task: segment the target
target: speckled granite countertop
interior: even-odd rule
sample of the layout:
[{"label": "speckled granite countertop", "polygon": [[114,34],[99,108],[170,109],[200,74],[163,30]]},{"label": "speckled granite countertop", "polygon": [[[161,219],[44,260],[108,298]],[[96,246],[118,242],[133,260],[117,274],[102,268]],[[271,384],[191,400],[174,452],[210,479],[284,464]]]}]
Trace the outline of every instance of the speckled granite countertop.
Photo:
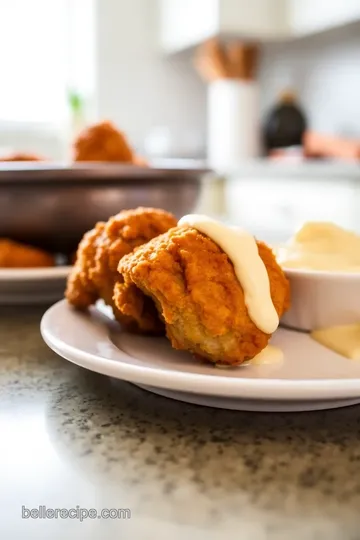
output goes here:
[{"label": "speckled granite countertop", "polygon": [[[46,347],[39,334],[40,309],[5,310],[1,307],[0,316],[0,538],[6,540],[31,538],[51,540],[154,539],[285,539],[359,539],[360,533],[360,406],[326,412],[287,414],[240,413],[209,409],[182,404],[149,394],[126,383],[117,382],[81,369],[59,358]],[[31,519],[21,519],[22,507],[37,510],[41,504],[49,509],[64,508],[122,508],[131,510],[131,519]]]}]

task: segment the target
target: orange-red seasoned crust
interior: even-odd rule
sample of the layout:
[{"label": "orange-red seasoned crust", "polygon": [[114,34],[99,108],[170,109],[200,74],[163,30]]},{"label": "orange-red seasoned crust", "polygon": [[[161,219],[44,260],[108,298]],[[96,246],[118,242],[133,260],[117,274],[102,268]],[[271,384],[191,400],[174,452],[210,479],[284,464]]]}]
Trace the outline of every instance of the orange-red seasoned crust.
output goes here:
[{"label": "orange-red seasoned crust", "polygon": [[[137,290],[136,298],[142,293],[153,300],[166,325],[167,336],[175,348],[188,350],[197,355],[219,364],[236,365],[255,356],[267,345],[270,336],[259,330],[249,317],[244,300],[244,293],[235,274],[232,262],[219,246],[208,237],[189,227],[176,227],[156,238],[120,260],[119,271],[124,279],[124,283],[118,283],[115,289],[115,303],[119,311],[129,312],[131,301],[123,302],[131,290],[130,296],[135,295],[134,286]],[[259,252],[268,272],[272,300],[279,316],[289,307],[289,285],[270,248],[258,241]]]},{"label": "orange-red seasoned crust", "polygon": [[[158,331],[163,327],[160,321],[152,303],[143,299],[136,304],[136,316],[119,312],[113,302],[114,286],[116,282],[122,281],[122,277],[118,274],[117,269],[119,262],[124,255],[174,226],[176,222],[176,218],[166,211],[150,208],[139,208],[135,210],[123,211],[111,218],[105,223],[98,223],[94,229],[86,233],[79,246],[75,265],[68,280],[66,295],[69,302],[77,308],[83,309],[94,303],[101,298],[113,308],[115,317],[123,324],[132,330],[138,330],[147,332]],[[136,303],[132,299],[132,305]]]}]

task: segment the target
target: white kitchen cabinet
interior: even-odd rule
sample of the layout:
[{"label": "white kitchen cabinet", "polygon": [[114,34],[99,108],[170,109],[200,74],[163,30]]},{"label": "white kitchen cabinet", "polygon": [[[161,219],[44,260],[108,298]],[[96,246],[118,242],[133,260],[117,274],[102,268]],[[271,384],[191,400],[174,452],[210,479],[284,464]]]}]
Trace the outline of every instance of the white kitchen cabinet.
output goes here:
[{"label": "white kitchen cabinet", "polygon": [[265,41],[282,41],[316,33],[360,20],[360,0],[181,0],[158,0],[160,15],[160,27],[159,32],[161,48],[166,53],[173,53],[192,47],[213,36],[237,36],[242,39]]},{"label": "white kitchen cabinet", "polygon": [[234,35],[239,34],[246,38],[264,40],[271,39],[278,39],[288,35],[288,25],[286,9],[287,0],[220,0],[219,5],[219,32],[228,35]]},{"label": "white kitchen cabinet", "polygon": [[296,36],[307,35],[350,23],[360,19],[360,0],[323,0],[287,0],[288,18],[291,35],[292,34]]},{"label": "white kitchen cabinet", "polygon": [[175,52],[190,47],[207,39],[212,36],[216,35],[218,31],[218,0],[159,0],[160,12],[160,28],[161,46],[164,51],[168,53]]},{"label": "white kitchen cabinet", "polygon": [[218,35],[237,35],[250,39],[276,39],[287,34],[286,4],[287,0],[159,0],[160,12],[160,36],[162,50],[168,53],[176,52],[193,46],[211,37]]}]

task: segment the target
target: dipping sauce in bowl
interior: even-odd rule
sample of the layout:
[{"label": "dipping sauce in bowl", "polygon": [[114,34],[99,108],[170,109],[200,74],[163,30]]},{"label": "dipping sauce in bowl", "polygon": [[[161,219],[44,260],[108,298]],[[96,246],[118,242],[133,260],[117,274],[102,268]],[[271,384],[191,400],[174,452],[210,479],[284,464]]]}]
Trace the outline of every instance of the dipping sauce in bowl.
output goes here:
[{"label": "dipping sauce in bowl", "polygon": [[278,249],[277,258],[282,267],[286,269],[295,269],[310,270],[332,272],[360,272],[360,236],[350,231],[348,231],[330,222],[309,222],[304,225],[286,245]]},{"label": "dipping sauce in bowl", "polygon": [[305,331],[311,331],[336,326],[352,324],[360,322],[360,237],[354,233],[341,228],[334,224],[325,222],[311,222],[304,225],[288,243],[276,250],[277,259],[290,282],[291,292],[291,307],[281,320],[283,324],[292,328]]}]

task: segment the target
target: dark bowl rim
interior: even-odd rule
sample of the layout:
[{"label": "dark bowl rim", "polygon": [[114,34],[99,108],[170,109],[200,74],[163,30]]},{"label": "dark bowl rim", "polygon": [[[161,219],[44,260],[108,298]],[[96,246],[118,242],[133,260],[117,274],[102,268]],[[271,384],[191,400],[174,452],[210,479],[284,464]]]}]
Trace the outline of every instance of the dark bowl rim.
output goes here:
[{"label": "dark bowl rim", "polygon": [[137,181],[147,182],[155,180],[158,182],[171,180],[178,181],[185,180],[196,181],[206,175],[213,173],[210,168],[202,167],[193,168],[176,166],[172,167],[160,167],[162,166],[148,167],[134,165],[114,163],[100,163],[96,162],[86,163],[78,163],[70,165],[59,163],[31,162],[2,162],[0,165],[0,184],[32,182],[40,183],[45,182],[71,182],[75,181],[80,182],[96,182],[100,181],[121,182]]}]

